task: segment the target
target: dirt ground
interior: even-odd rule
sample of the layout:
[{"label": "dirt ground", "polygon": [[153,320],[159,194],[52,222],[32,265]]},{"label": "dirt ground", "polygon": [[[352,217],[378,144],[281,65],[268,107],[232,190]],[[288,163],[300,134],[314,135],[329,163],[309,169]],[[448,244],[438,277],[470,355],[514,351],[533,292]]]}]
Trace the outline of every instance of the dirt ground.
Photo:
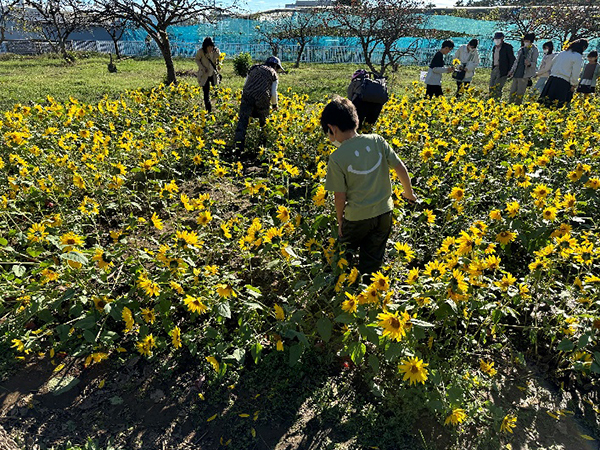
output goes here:
[{"label": "dirt ground", "polygon": [[[306,383],[317,384],[345,375],[336,369],[279,381],[280,373],[264,384],[273,386],[273,392],[263,387],[253,391],[256,380],[229,387],[214,396],[205,382],[206,377],[192,361],[170,367],[168,361],[157,362],[134,358],[119,366],[106,362],[85,369],[81,360],[65,358],[56,366],[46,359],[33,359],[0,384],[0,424],[23,449],[42,449],[68,442],[82,444],[91,436],[104,445],[110,439],[114,446],[127,449],[209,449],[224,448],[288,450],[338,448],[367,448],[360,441],[360,424],[349,432],[339,417],[330,423],[321,416],[344,408],[350,398],[348,392],[332,392],[329,401]],[[519,420],[513,434],[502,441],[490,439],[476,447],[498,449],[510,444],[514,450],[550,449],[555,450],[596,450],[600,448],[597,440],[586,440],[583,436],[597,436],[600,428],[599,415],[574,395],[558,389],[530,368],[521,371],[490,398],[495,404],[516,411]],[[425,417],[414,424],[413,435],[394,448],[429,449],[472,448],[469,443],[480,430],[467,430],[458,438],[435,420]],[[290,405],[273,405],[273,393],[289,388]],[[314,407],[321,402],[327,404],[327,408]],[[209,420],[216,412],[218,420]],[[207,398],[200,401],[199,393]],[[353,415],[351,408],[345,415]]]}]

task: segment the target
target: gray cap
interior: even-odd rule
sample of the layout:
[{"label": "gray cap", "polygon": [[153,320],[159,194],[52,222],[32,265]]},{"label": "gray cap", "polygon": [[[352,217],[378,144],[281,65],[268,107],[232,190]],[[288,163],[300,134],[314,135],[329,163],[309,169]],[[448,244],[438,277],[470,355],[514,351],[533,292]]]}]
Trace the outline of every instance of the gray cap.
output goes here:
[{"label": "gray cap", "polygon": [[503,33],[499,31],[495,32],[493,39],[503,39],[505,37],[504,33]]}]

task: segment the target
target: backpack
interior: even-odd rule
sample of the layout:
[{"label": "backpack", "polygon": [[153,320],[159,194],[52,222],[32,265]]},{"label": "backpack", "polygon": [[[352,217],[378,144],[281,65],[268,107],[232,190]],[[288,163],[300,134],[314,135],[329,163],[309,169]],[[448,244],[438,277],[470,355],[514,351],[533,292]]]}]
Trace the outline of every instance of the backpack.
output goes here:
[{"label": "backpack", "polygon": [[366,77],[362,80],[361,90],[358,98],[363,101],[383,105],[389,100],[389,95],[385,78],[376,78],[374,79]]}]

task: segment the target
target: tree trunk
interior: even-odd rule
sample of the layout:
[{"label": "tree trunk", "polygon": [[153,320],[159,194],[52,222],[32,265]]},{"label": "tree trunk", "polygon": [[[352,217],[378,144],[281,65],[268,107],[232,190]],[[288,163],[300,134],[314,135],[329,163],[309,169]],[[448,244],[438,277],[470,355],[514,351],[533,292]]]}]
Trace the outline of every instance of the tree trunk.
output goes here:
[{"label": "tree trunk", "polygon": [[166,84],[174,84],[177,82],[173,59],[171,52],[170,44],[167,33],[164,31],[160,31],[160,39],[157,43],[161,51],[166,66],[167,72]]},{"label": "tree trunk", "polygon": [[66,39],[60,38],[59,39],[59,44],[60,52],[64,60],[68,63],[72,62],[70,56],[67,51],[66,46]]},{"label": "tree trunk", "polygon": [[296,62],[294,67],[297,68],[301,67],[300,66],[300,62],[303,52],[305,48],[305,44],[301,44],[298,49]]},{"label": "tree trunk", "polygon": [[117,59],[121,59],[121,56],[118,43],[119,40],[111,36],[112,39],[114,44],[115,50],[115,54]]}]

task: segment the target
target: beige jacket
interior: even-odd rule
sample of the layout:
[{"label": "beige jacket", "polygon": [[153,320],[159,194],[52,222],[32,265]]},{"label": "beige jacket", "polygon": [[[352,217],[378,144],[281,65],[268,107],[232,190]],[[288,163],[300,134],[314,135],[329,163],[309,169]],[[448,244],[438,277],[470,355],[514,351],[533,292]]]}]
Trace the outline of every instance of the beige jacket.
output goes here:
[{"label": "beige jacket", "polygon": [[195,57],[195,61],[198,66],[198,71],[197,75],[199,84],[200,86],[204,86],[209,78],[215,73],[215,71],[211,62],[218,68],[220,61],[220,53],[219,49],[215,47],[214,51],[210,54],[206,54],[202,48],[197,52]]}]

